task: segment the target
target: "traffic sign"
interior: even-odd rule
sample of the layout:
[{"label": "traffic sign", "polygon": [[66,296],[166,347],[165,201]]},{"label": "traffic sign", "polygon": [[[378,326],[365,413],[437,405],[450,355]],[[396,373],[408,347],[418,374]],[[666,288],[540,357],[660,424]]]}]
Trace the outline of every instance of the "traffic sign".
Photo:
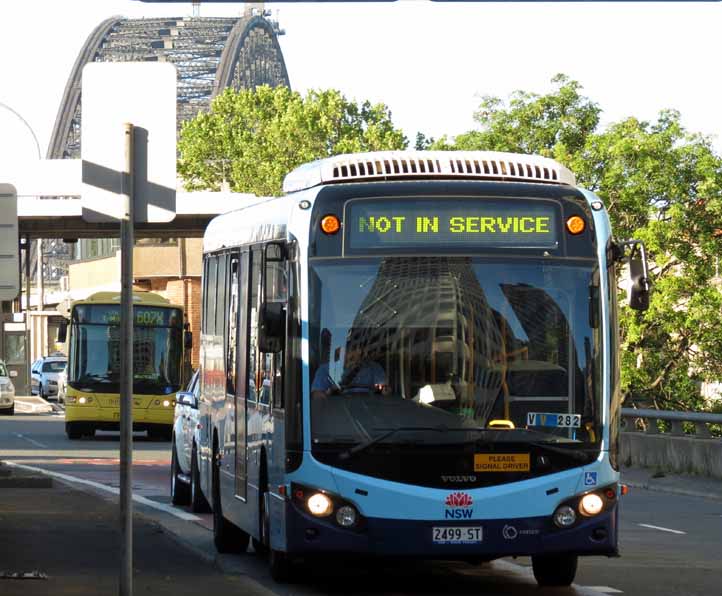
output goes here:
[{"label": "traffic sign", "polygon": [[18,295],[20,290],[19,269],[18,231],[17,196],[15,186],[8,184],[0,183],[0,301],[14,300]]},{"label": "traffic sign", "polygon": [[170,63],[138,62],[103,62],[86,64],[82,76],[82,117],[81,139],[83,220],[90,222],[118,222],[125,214],[123,195],[128,189],[128,177],[123,175],[125,171],[124,148],[124,124],[133,124],[133,192],[136,223],[168,222],[175,218],[176,163],[176,68]]}]

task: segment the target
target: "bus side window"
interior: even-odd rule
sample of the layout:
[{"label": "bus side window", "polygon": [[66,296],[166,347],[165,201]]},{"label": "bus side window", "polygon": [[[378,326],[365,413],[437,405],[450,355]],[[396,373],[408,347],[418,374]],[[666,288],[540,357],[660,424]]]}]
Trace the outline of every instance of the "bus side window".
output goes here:
[{"label": "bus side window", "polygon": [[239,316],[239,255],[235,254],[230,256],[229,287],[227,291],[228,296],[228,344],[226,354],[226,368],[227,380],[226,393],[230,396],[234,396],[236,392],[237,356],[237,347]]},{"label": "bus side window", "polygon": [[273,397],[273,408],[284,408],[283,397],[283,379],[282,374],[284,358],[284,352],[280,352],[273,355],[274,362],[273,367],[272,387]]},{"label": "bus side window", "polygon": [[252,253],[250,286],[249,284],[248,325],[248,390],[247,399],[254,402],[257,401],[257,393],[261,390],[262,380],[259,375],[258,358],[258,314],[260,294],[261,270],[262,254],[260,249],[254,249]]},{"label": "bus side window", "polygon": [[[288,294],[288,272],[285,247],[275,243],[269,243],[265,248],[263,290],[262,299],[267,304],[273,303],[282,304],[287,308]],[[261,362],[263,369],[260,375],[263,380],[263,403],[276,408],[283,408],[283,369],[285,342],[285,338],[281,344],[281,350],[262,354]],[[282,323],[282,333],[286,333],[285,319]]]},{"label": "bus side window", "polygon": [[216,274],[218,257],[210,256],[206,262],[206,273],[204,303],[205,309],[203,319],[203,328],[205,333],[211,335],[215,335],[216,293]]}]

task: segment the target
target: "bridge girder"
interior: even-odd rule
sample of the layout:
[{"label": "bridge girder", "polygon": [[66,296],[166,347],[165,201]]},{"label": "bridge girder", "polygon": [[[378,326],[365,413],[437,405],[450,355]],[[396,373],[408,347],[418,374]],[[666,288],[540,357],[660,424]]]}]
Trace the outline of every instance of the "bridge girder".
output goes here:
[{"label": "bridge girder", "polygon": [[280,33],[277,24],[261,15],[247,14],[239,18],[203,17],[131,19],[112,17],[100,23],[88,37],[73,66],[58,112],[47,154],[48,159],[80,158],[80,135],[82,115],[81,80],[83,67],[90,62],[121,61],[166,61],[175,64],[178,73],[177,104],[178,124],[194,117],[199,111],[208,109],[212,99],[226,87],[249,88],[264,84],[291,86],[280,46],[277,38]]},{"label": "bridge girder", "polygon": [[[177,70],[177,114],[179,131],[183,122],[193,118],[202,110],[209,110],[211,100],[227,87],[246,89],[264,84],[291,86],[278,38],[283,33],[276,22],[259,13],[248,12],[240,17],[194,17],[127,19],[118,15],[104,20],[91,32],[74,63],[59,106],[47,153],[47,159],[80,158],[82,107],[81,96],[83,67],[90,62],[125,61],[165,61],[173,63]],[[52,254],[52,269],[58,276],[64,274],[71,257],[69,247],[59,240],[51,239],[43,250]],[[33,275],[37,259],[32,256]]]}]

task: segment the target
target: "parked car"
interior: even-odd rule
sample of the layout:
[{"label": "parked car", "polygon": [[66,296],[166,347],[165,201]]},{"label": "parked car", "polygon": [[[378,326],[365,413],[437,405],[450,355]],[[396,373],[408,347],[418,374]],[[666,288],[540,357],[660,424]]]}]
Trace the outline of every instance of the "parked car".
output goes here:
[{"label": "parked car", "polygon": [[198,462],[199,405],[200,387],[199,373],[195,372],[185,390],[177,393],[174,417],[173,433],[171,447],[171,500],[174,505],[190,505],[193,512],[205,512],[210,510],[209,505],[201,490]]},{"label": "parked car", "polygon": [[31,367],[31,393],[36,394],[45,399],[57,399],[59,378],[60,373],[64,372],[67,365],[67,358],[59,353],[36,360]]},{"label": "parked car", "polygon": [[15,388],[13,384],[8,370],[4,362],[0,360],[0,414],[9,415],[13,415],[15,407]]},{"label": "parked car", "polygon": [[67,366],[58,376],[58,388],[57,399],[58,403],[65,403],[66,392],[67,388]]}]

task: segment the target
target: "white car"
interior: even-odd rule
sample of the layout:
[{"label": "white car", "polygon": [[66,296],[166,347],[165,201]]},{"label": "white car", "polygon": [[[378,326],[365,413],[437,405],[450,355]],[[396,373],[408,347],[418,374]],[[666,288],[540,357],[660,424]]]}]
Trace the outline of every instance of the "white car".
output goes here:
[{"label": "white car", "polygon": [[13,384],[8,370],[4,362],[0,360],[0,414],[9,415],[13,415],[15,407],[15,388]]},{"label": "white car", "polygon": [[199,414],[198,408],[200,389],[199,372],[195,372],[185,391],[177,392],[176,397],[172,442],[171,467],[171,500],[174,505],[190,505],[193,512],[205,512],[210,511],[209,505],[201,490],[198,462],[198,436]]},{"label": "white car", "polygon": [[31,393],[36,394],[45,399],[52,398],[57,399],[59,378],[60,374],[65,371],[67,364],[67,358],[62,355],[53,355],[38,359],[31,367]]},{"label": "white car", "polygon": [[59,403],[65,403],[65,400],[67,388],[67,367],[58,375],[57,388],[58,386],[57,401]]}]

